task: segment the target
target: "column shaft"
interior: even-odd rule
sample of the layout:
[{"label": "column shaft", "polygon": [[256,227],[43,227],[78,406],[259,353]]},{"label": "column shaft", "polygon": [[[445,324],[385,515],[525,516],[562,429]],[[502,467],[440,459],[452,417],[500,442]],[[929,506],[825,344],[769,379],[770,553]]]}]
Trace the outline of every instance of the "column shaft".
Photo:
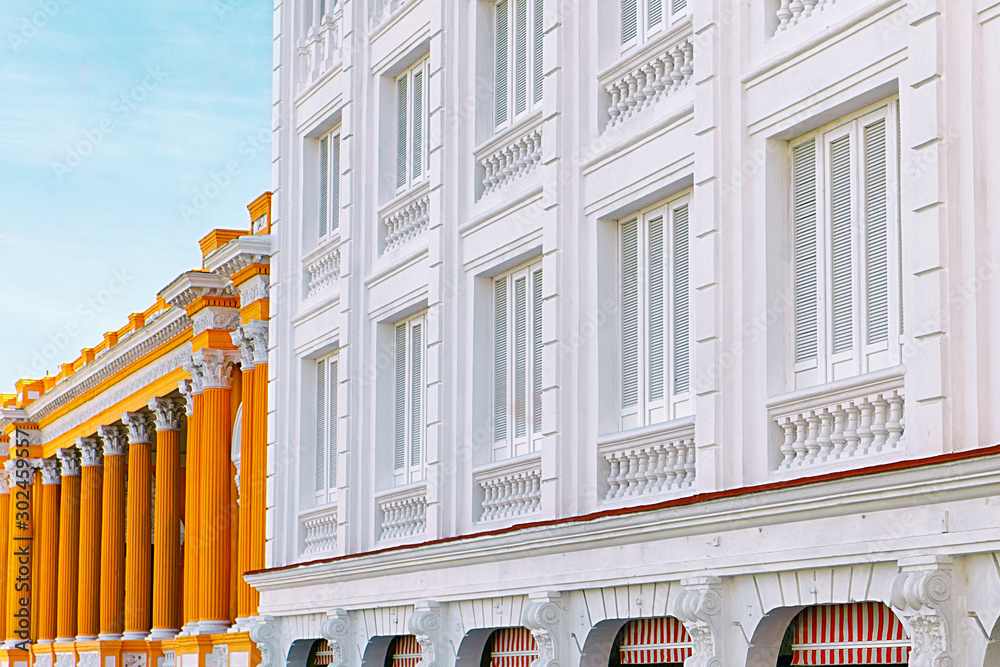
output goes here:
[{"label": "column shaft", "polygon": [[126,502],[125,557],[125,598],[124,639],[129,640],[145,639],[150,629],[151,593],[151,525],[150,508],[151,504],[150,485],[151,443],[131,441],[129,446]]},{"label": "column shaft", "polygon": [[[249,538],[250,554],[249,571],[262,570],[265,566],[265,543],[267,460],[267,419],[268,363],[257,363],[253,376],[253,386],[254,402],[252,436],[251,442],[253,466],[250,470],[250,485],[247,493],[248,501],[251,511],[251,526]],[[258,614],[260,594],[256,589],[250,588],[250,607],[252,616]]]},{"label": "column shaft", "polygon": [[52,643],[56,637],[57,601],[57,569],[59,554],[60,479],[57,460],[53,459],[45,459],[42,468],[40,545],[37,565],[38,601],[38,628],[37,641],[44,643]]},{"label": "column shaft", "polygon": [[199,571],[199,628],[204,632],[224,631],[229,626],[230,612],[230,521],[231,449],[230,388],[205,387],[203,391],[203,415],[200,462],[200,500]]},{"label": "column shaft", "polygon": [[6,468],[0,468],[0,564],[4,564],[0,569],[0,638],[6,638],[7,616],[6,612],[7,570],[6,565],[9,559],[10,535],[10,490],[8,474]]},{"label": "column shaft", "polygon": [[185,541],[183,549],[184,563],[184,627],[188,629],[199,621],[199,542],[200,520],[200,475],[201,427],[203,411],[203,393],[193,393],[191,400],[192,406],[188,421],[185,476]]},{"label": "column shaft", "polygon": [[[172,429],[157,431],[155,499],[153,598],[152,639],[168,639],[176,634],[180,626],[180,605],[177,593],[180,582],[180,524],[178,496],[180,468],[180,430]],[[161,426],[158,414],[158,428]]]},{"label": "column shaft", "polygon": [[100,592],[102,517],[103,470],[96,440],[92,442],[86,447],[81,446],[83,457],[80,486],[80,512],[78,586],[77,593],[77,639],[81,642],[96,639],[100,630]]},{"label": "column shaft", "polygon": [[[31,591],[24,591],[24,584],[31,581],[33,531],[34,527],[32,507],[33,489],[33,465],[27,458],[13,458],[6,463],[11,491],[9,505],[10,545],[7,563],[6,595],[7,599],[6,648],[25,648],[30,639],[31,613]],[[27,444],[23,448],[26,455]]]},{"label": "column shaft", "polygon": [[252,602],[252,589],[241,576],[251,569],[252,531],[252,513],[251,496],[252,474],[254,468],[253,427],[255,409],[254,380],[257,370],[244,368],[242,375],[242,409],[239,492],[240,505],[238,517],[239,527],[238,534],[237,593],[237,619],[246,619],[255,614]]},{"label": "column shaft", "polygon": [[39,601],[39,589],[38,580],[41,540],[44,518],[44,497],[42,493],[42,477],[40,471],[36,468],[33,473],[32,495],[34,524],[32,538],[32,552],[33,556],[30,576],[31,612],[31,637],[34,642],[38,637],[38,621],[40,608]]},{"label": "column shaft", "polygon": [[79,464],[75,451],[62,450],[60,457],[62,461],[62,480],[60,497],[59,548],[58,575],[58,597],[57,642],[73,641],[77,632],[78,580],[80,544],[80,510],[81,478]]},{"label": "column shaft", "polygon": [[125,494],[126,488],[125,481],[126,466],[123,446],[115,452],[106,447],[104,461],[102,498],[103,502],[100,551],[101,555],[100,599],[100,639],[115,640],[121,639],[124,624],[125,548]]}]

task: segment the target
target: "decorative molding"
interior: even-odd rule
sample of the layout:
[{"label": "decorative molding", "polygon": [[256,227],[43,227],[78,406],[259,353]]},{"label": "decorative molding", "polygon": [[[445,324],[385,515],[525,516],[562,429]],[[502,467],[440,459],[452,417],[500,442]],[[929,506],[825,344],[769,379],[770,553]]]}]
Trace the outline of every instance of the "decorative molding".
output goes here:
[{"label": "decorative molding", "polygon": [[123,654],[123,667],[146,667],[147,663],[147,657],[145,653],[133,653],[127,652]]},{"label": "decorative molding", "polygon": [[55,667],[73,667],[74,661],[74,653],[65,653],[61,652],[55,654]]},{"label": "decorative molding", "polygon": [[539,656],[536,662],[532,662],[532,667],[559,667],[559,657],[558,646],[559,628],[563,615],[563,611],[558,602],[562,595],[558,592],[542,591],[531,593],[529,597],[529,602],[522,611],[521,624],[529,629],[534,637],[539,650]]},{"label": "decorative molding", "polygon": [[194,413],[194,404],[193,397],[195,393],[201,393],[200,383],[197,392],[194,391],[195,383],[191,380],[183,380],[178,383],[178,388],[184,401],[184,407],[186,416],[191,417]]},{"label": "decorative molding", "polygon": [[151,444],[153,440],[155,428],[154,427],[155,421],[152,415],[146,412],[126,412],[121,415],[122,422],[126,427],[130,444]]},{"label": "decorative molding", "polygon": [[407,628],[409,632],[415,636],[421,648],[421,660],[418,667],[438,667],[441,653],[439,649],[440,641],[440,633],[442,625],[441,612],[441,605],[434,601],[422,601],[415,604],[414,611],[408,619]]},{"label": "decorative molding", "polygon": [[97,437],[81,437],[76,440],[77,447],[79,448],[81,457],[81,466],[88,467],[94,466],[98,467],[103,465],[103,452],[101,440]]},{"label": "decorative molding", "polygon": [[893,609],[910,625],[911,649],[909,664],[921,667],[953,667],[953,659],[951,654],[952,640],[950,632],[953,602],[952,560],[948,557],[932,555],[901,559],[899,563],[902,572],[893,580],[891,590],[891,602]]},{"label": "decorative molding", "polygon": [[100,653],[97,651],[83,651],[79,653],[78,667],[101,667]]},{"label": "decorative molding", "polygon": [[193,326],[193,333],[195,336],[207,330],[234,330],[240,325],[240,315],[238,309],[213,306],[206,306],[192,316]]},{"label": "decorative molding", "polygon": [[231,389],[232,374],[238,354],[236,351],[228,351],[208,349],[202,349],[192,354],[192,362],[200,371],[203,389],[215,388],[220,389]]},{"label": "decorative molding", "polygon": [[0,495],[5,495],[10,493],[9,475],[8,471],[5,466],[0,469]]},{"label": "decorative molding", "polygon": [[169,398],[155,398],[149,400],[147,404],[149,408],[152,412],[155,420],[156,431],[179,431],[181,427],[182,414],[184,414],[187,403],[185,399]]},{"label": "decorative molding", "polygon": [[693,654],[685,663],[685,667],[722,667],[720,642],[722,638],[721,626],[722,594],[722,579],[717,577],[700,577],[681,581],[683,588],[674,602],[673,616],[681,620],[693,641]]},{"label": "decorative molding", "polygon": [[174,650],[164,650],[164,656],[163,660],[162,667],[176,667],[176,654]]},{"label": "decorative molding", "polygon": [[57,450],[56,455],[61,463],[61,473],[63,477],[73,476],[77,476],[81,475],[81,452],[74,448],[61,448]]},{"label": "decorative molding", "polygon": [[229,646],[225,644],[214,645],[212,650],[211,659],[214,667],[228,667],[229,663]]},{"label": "decorative molding", "polygon": [[117,425],[105,426],[98,426],[98,434],[103,444],[103,456],[123,455],[126,453],[128,442],[126,430],[122,427]]},{"label": "decorative molding", "polygon": [[252,320],[241,327],[246,338],[252,341],[253,359],[254,366],[268,363],[269,327],[269,323],[262,320]]},{"label": "decorative molding", "polygon": [[238,286],[240,297],[240,303],[241,307],[245,307],[257,301],[269,299],[270,280],[268,275],[257,275]]},{"label": "decorative molding", "polygon": [[248,632],[250,639],[254,641],[261,653],[261,664],[257,667],[281,667],[284,660],[280,652],[280,639],[277,629],[276,620],[273,616],[265,616],[252,617],[248,622]]},{"label": "decorative molding", "polygon": [[325,247],[321,248],[324,254],[307,258],[304,261],[308,275],[308,291],[306,298],[310,298],[338,280],[341,274],[341,251],[339,245],[331,248]]},{"label": "decorative molding", "polygon": [[351,618],[348,612],[342,609],[335,609],[327,612],[327,617],[322,624],[320,634],[327,642],[334,654],[333,660],[329,663],[328,667],[346,667],[347,648],[351,645],[351,635],[352,627]]},{"label": "decorative molding", "polygon": [[253,343],[251,339],[246,336],[242,326],[229,333],[233,343],[238,349],[240,353],[240,366],[243,371],[253,370],[255,366],[254,364]]}]

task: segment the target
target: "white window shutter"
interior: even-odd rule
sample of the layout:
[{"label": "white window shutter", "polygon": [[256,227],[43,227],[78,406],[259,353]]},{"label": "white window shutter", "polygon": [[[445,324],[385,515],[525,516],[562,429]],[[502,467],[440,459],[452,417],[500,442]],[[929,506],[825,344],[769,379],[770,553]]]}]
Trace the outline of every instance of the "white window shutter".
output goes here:
[{"label": "white window shutter", "polygon": [[408,89],[408,74],[404,74],[397,80],[397,187],[403,187],[407,182],[407,145]]},{"label": "white window shutter", "polygon": [[411,398],[411,455],[410,465],[416,467],[421,465],[422,457],[423,402],[422,355],[423,350],[422,333],[422,324],[417,323],[411,326],[411,384],[410,388]]},{"label": "white window shutter", "polygon": [[851,135],[845,135],[830,143],[831,222],[832,314],[832,352],[837,353],[853,350],[853,285],[852,217],[853,209],[851,154]]},{"label": "white window shutter", "polygon": [[422,68],[413,73],[412,90],[412,175],[415,181],[422,176],[424,165],[424,153],[423,149],[424,141],[423,131],[424,109],[424,73]]},{"label": "white window shutter", "polygon": [[888,250],[889,246],[888,229],[887,140],[885,119],[880,119],[864,128],[864,168],[866,249],[867,331],[867,344],[887,341],[889,337],[889,271]]},{"label": "white window shutter", "polygon": [[543,65],[544,41],[544,0],[534,0],[533,33],[533,103],[537,103],[541,101],[543,97],[543,85],[544,69]]},{"label": "white window shutter", "polygon": [[540,268],[532,272],[532,408],[533,412],[532,421],[532,433],[540,433],[542,429],[542,366],[543,335],[542,324],[543,289],[542,282],[542,269]]},{"label": "white window shutter", "polygon": [[340,159],[340,134],[331,137],[332,146],[331,155],[332,178],[330,180],[330,189],[331,191],[330,204],[332,211],[330,228],[334,232],[339,231],[340,205],[340,176],[341,172]]},{"label": "white window shutter", "polygon": [[648,339],[648,366],[649,400],[658,400],[663,398],[664,392],[664,251],[663,221],[662,216],[649,221],[648,294],[649,332]]},{"label": "white window shutter", "polygon": [[528,17],[528,0],[514,0],[516,13],[514,22],[515,40],[514,78],[515,94],[515,115],[519,115],[527,109],[528,57],[528,27],[527,23]]},{"label": "white window shutter", "polygon": [[405,322],[396,326],[395,331],[395,371],[394,404],[395,409],[394,420],[394,469],[399,470],[405,467],[406,427],[406,355],[407,326]]},{"label": "white window shutter", "polygon": [[337,487],[338,457],[337,458],[338,440],[338,421],[339,417],[338,400],[338,361],[335,357],[329,361],[329,432],[329,457],[329,471],[328,488],[334,491]]},{"label": "white window shutter", "polygon": [[662,24],[663,14],[663,0],[647,0],[647,25],[651,30]]},{"label": "white window shutter", "polygon": [[327,447],[326,428],[327,418],[326,375],[326,360],[321,358],[316,364],[316,491],[318,496],[326,490],[326,453]]},{"label": "white window shutter", "polygon": [[626,44],[637,38],[638,12],[638,0],[621,0],[621,40],[622,44]]},{"label": "white window shutter", "polygon": [[634,219],[621,224],[620,257],[621,262],[622,374],[622,408],[635,407],[638,403],[639,294],[638,273],[638,220]]},{"label": "white window shutter", "polygon": [[319,149],[319,217],[318,223],[319,229],[319,237],[325,237],[328,231],[329,169],[329,137],[324,137],[320,140]]},{"label": "white window shutter", "polygon": [[495,311],[494,324],[494,442],[501,442],[507,439],[508,372],[508,277],[504,276],[494,282],[494,307]]},{"label": "white window shutter", "polygon": [[793,209],[794,289],[794,345],[796,362],[814,359],[818,353],[817,330],[817,219],[816,146],[815,140],[811,140],[795,147],[792,152]]},{"label": "white window shutter", "polygon": [[672,0],[672,6],[671,10],[673,15],[675,16],[686,11],[688,2],[685,0]]},{"label": "white window shutter", "polygon": [[496,6],[496,39],[495,62],[495,126],[501,126],[507,122],[508,110],[508,103],[509,70],[508,66],[509,52],[509,33],[508,0],[500,0]]},{"label": "white window shutter", "polygon": [[514,387],[514,438],[521,438],[525,436],[527,431],[527,417],[526,413],[527,389],[527,282],[526,277],[520,277],[514,280]]},{"label": "white window shutter", "polygon": [[690,379],[690,296],[689,287],[690,283],[689,270],[689,205],[682,205],[675,210],[673,216],[674,237],[673,242],[673,310],[674,394],[680,394],[689,391]]}]

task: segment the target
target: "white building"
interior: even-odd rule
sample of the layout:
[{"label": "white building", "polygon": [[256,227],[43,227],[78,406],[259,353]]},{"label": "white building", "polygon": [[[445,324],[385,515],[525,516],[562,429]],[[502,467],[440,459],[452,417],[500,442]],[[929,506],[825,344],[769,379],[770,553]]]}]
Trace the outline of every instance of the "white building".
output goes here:
[{"label": "white building", "polygon": [[1000,84],[1000,1],[983,0],[275,0],[275,131],[267,570],[250,576],[266,615],[254,631],[269,665],[417,666],[569,667],[681,662],[699,666],[818,664],[1000,665],[1000,337]]}]

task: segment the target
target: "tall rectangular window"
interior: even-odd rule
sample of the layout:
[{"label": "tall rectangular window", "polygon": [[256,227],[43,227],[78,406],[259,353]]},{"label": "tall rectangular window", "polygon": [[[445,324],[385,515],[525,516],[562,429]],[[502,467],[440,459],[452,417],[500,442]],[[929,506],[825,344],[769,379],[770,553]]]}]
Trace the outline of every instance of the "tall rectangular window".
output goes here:
[{"label": "tall rectangular window", "polygon": [[427,128],[429,124],[428,100],[429,58],[425,57],[410,68],[396,79],[396,182],[397,192],[402,192],[425,179],[429,165],[429,146]]},{"label": "tall rectangular window", "polygon": [[495,7],[495,96],[494,120],[497,128],[505,127],[536,108],[542,100],[543,78],[543,36],[544,0],[497,0]]},{"label": "tall rectangular window", "polygon": [[794,373],[797,387],[811,386],[899,364],[901,320],[898,202],[898,153],[896,100],[890,100],[867,112],[837,122],[790,143],[791,172],[793,323]]},{"label": "tall rectangular window", "polygon": [[542,431],[542,308],[543,294],[541,262],[536,262],[495,278],[493,282],[493,404],[494,460],[523,455],[536,450]]},{"label": "tall rectangular window", "polygon": [[340,174],[341,170],[340,159],[340,131],[338,127],[321,138],[319,144],[319,167],[318,171],[319,179],[319,202],[318,227],[320,240],[339,233],[340,219]]},{"label": "tall rectangular window", "polygon": [[336,502],[337,480],[338,403],[338,358],[336,354],[316,360],[316,410],[315,475],[316,485],[315,490],[316,506]]},{"label": "tall rectangular window", "polygon": [[422,314],[394,324],[393,430],[393,464],[394,484],[400,485],[424,479],[425,455],[425,404],[426,386],[424,370],[425,342],[425,315]]},{"label": "tall rectangular window", "polygon": [[619,223],[619,267],[621,354],[620,396],[621,426],[625,429],[667,421],[691,413],[690,364],[691,350],[689,252],[689,197],[685,196],[663,204],[657,205]]},{"label": "tall rectangular window", "polygon": [[621,16],[620,37],[623,48],[646,42],[655,35],[663,31],[672,23],[688,13],[688,0],[621,0]]}]

